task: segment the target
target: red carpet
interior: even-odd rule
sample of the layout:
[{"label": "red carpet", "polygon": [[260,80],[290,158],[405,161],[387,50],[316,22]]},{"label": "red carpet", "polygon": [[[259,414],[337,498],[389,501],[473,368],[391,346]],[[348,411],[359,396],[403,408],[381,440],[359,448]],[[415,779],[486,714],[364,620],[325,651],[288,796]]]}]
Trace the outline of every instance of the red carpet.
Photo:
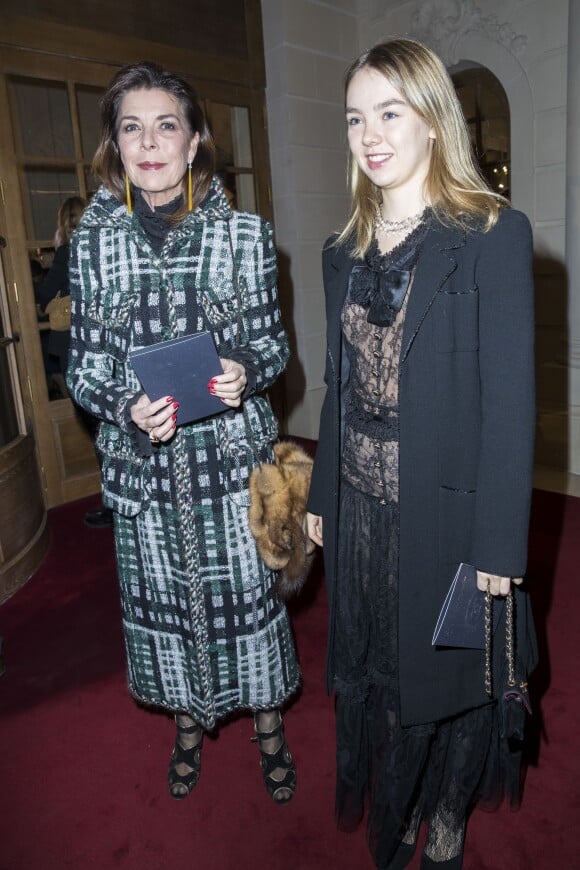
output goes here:
[{"label": "red carpet", "polygon": [[[305,684],[301,695],[286,716],[287,735],[298,764],[298,792],[289,807],[274,807],[262,784],[248,716],[233,721],[204,746],[202,780],[186,802],[172,802],[165,787],[166,767],[173,740],[173,724],[167,716],[139,708],[127,693],[111,531],[85,529],[81,517],[94,499],[56,509],[50,513],[52,544],[48,558],[25,588],[0,608],[0,634],[4,639],[5,674],[0,680],[0,870],[109,870],[190,870],[246,870],[295,870],[372,868],[362,830],[350,835],[336,832],[333,816],[334,758],[333,707],[323,691],[325,604],[320,566],[292,611]],[[521,812],[475,813],[468,828],[464,869],[546,870],[580,867],[579,759],[580,711],[576,657],[578,638],[578,547],[580,540],[580,500],[536,491],[532,521],[530,578],[543,658],[532,689],[536,707],[531,744],[532,758]]]}]

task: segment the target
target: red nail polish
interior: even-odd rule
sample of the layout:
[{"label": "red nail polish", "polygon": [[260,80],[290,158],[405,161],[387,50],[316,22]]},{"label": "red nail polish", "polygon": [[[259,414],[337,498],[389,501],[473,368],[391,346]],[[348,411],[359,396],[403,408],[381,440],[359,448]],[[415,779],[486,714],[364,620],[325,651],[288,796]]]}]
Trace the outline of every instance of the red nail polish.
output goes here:
[{"label": "red nail polish", "polygon": [[216,395],[216,390],[212,387],[210,387],[210,392],[212,395]]},{"label": "red nail polish", "polygon": [[217,381],[216,382],[216,378],[212,378],[209,383],[211,384],[209,385],[214,385]]},{"label": "red nail polish", "polygon": [[179,403],[178,402],[174,402],[173,406],[174,410],[176,410],[177,411],[179,407]]},{"label": "red nail polish", "polygon": [[177,418],[176,414],[173,414],[172,416],[172,420],[175,422]]},{"label": "red nail polish", "polygon": [[174,398],[172,397],[167,397],[166,400],[167,403],[170,403],[174,401]]}]

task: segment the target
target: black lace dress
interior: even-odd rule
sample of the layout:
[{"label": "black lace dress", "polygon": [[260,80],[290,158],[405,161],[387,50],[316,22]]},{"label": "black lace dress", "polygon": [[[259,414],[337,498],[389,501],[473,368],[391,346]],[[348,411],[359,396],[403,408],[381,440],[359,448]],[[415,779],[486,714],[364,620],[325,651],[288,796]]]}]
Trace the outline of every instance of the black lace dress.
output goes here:
[{"label": "black lace dress", "polygon": [[337,814],[340,827],[352,830],[362,817],[366,795],[370,794],[368,825],[369,844],[379,867],[401,866],[401,852],[411,853],[421,819],[430,823],[426,855],[439,862],[461,855],[466,817],[488,758],[494,723],[494,708],[488,705],[443,722],[407,727],[400,726],[398,675],[398,565],[399,531],[398,490],[398,366],[407,301],[412,289],[413,272],[428,226],[428,219],[391,252],[381,255],[375,242],[364,261],[354,267],[342,315],[343,335],[350,364],[341,473],[340,525],[339,529],[335,660],[334,664],[337,720]]}]

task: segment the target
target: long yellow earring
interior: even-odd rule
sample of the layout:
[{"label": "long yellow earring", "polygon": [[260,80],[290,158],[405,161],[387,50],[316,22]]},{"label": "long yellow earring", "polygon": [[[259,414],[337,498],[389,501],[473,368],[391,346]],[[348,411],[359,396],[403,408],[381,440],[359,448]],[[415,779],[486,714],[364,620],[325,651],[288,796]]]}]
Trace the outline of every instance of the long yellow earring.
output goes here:
[{"label": "long yellow earring", "polygon": [[125,174],[125,186],[126,200],[127,210],[129,214],[132,214],[132,210],[131,195],[129,178],[127,174]]},{"label": "long yellow earring", "polygon": [[193,211],[192,210],[192,162],[191,159],[188,163],[188,168],[187,191],[187,207],[189,212]]}]

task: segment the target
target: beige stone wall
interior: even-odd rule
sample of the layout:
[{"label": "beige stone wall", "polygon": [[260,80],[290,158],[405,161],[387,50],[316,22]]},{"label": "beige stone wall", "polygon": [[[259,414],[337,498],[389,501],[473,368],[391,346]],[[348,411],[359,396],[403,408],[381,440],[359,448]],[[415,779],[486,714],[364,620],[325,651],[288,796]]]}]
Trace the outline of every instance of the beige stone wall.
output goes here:
[{"label": "beige stone wall", "polygon": [[288,427],[292,433],[317,437],[317,412],[323,393],[324,324],[319,255],[322,240],[343,220],[348,208],[344,174],[346,143],[342,112],[342,72],[361,49],[392,35],[409,35],[423,40],[441,54],[449,68],[463,61],[484,65],[502,82],[510,103],[511,120],[512,202],[529,216],[534,229],[536,260],[538,406],[537,459],[539,463],[580,473],[580,384],[573,385],[580,376],[572,349],[580,347],[580,276],[568,279],[566,257],[566,138],[570,115],[567,109],[568,0],[474,0],[470,4],[454,0],[369,0],[358,2],[320,2],[313,0],[262,0],[273,187],[278,243],[289,261],[288,314],[292,319],[297,355],[288,382],[291,410]]},{"label": "beige stone wall", "polygon": [[324,393],[323,379],[325,344],[324,308],[320,262],[322,245],[329,234],[343,225],[348,211],[348,198],[346,190],[346,139],[343,109],[342,80],[346,66],[358,50],[358,19],[356,2],[315,2],[311,0],[263,0],[262,8],[267,85],[268,126],[277,245],[280,257],[280,289],[284,320],[292,336],[293,356],[286,378],[289,433],[308,437],[317,437],[321,401]]}]

